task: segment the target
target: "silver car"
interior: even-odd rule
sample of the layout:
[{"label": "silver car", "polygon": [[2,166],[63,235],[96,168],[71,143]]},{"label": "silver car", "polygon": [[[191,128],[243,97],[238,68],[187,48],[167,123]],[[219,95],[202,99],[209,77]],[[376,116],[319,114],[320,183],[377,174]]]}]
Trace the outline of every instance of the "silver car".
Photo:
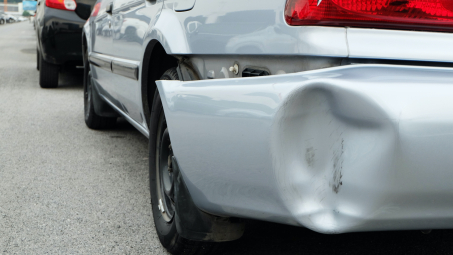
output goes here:
[{"label": "silver car", "polygon": [[84,28],[83,40],[85,63],[85,119],[87,126],[93,129],[110,128],[121,115],[149,139],[150,188],[155,226],[163,246],[173,254],[207,252],[218,242],[235,240],[243,234],[244,226],[241,219],[249,218],[306,227],[318,232],[331,234],[361,231],[428,229],[453,228],[453,33],[453,6],[450,0],[246,0],[99,0]]}]

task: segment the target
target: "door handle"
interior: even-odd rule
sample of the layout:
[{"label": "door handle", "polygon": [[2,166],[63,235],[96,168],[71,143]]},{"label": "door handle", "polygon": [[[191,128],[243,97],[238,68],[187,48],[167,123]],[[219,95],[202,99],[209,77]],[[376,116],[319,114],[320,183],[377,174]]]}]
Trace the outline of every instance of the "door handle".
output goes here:
[{"label": "door handle", "polygon": [[111,2],[106,8],[106,13],[110,14],[111,16],[112,14],[113,6],[113,2]]}]

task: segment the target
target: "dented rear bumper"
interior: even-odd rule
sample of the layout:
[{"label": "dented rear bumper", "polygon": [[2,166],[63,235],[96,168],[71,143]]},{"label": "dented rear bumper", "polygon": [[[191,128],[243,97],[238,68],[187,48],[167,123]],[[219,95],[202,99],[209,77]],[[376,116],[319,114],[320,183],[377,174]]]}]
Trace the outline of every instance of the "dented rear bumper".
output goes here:
[{"label": "dented rear bumper", "polygon": [[303,226],[324,233],[338,233],[358,231],[453,228],[453,70],[445,68],[416,67],[381,65],[355,65],[299,73],[264,77],[186,82],[174,81],[161,81],[157,83],[162,99],[174,150],[190,193],[199,208],[212,214],[252,218]]}]

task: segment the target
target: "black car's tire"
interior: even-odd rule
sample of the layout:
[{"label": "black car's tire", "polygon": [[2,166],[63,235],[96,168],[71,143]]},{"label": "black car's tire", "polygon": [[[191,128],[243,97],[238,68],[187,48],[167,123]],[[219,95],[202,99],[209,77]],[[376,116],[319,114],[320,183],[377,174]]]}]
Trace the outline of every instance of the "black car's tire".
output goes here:
[{"label": "black car's tire", "polygon": [[[165,115],[163,109],[162,102],[156,87],[153,101],[150,121],[149,152],[149,167],[150,189],[152,205],[152,209],[156,231],[161,243],[170,253],[175,255],[182,254],[192,255],[209,254],[216,248],[217,243],[212,243],[193,241],[184,238],[179,235],[177,231],[174,219],[175,214],[174,207],[172,209],[172,200],[165,190],[163,182],[164,177],[160,173],[165,172],[165,168],[169,167],[165,155],[172,156],[171,142],[168,132]],[[162,76],[160,80],[180,80],[175,67],[166,71]],[[160,206],[165,207],[164,212],[160,210]],[[168,176],[173,175],[168,170]]]},{"label": "black car's tire", "polygon": [[40,62],[40,56],[38,48],[37,51],[37,66],[36,67],[38,71],[40,70],[39,66]]},{"label": "black car's tire", "polygon": [[58,82],[59,76],[60,66],[48,63],[42,58],[42,54],[39,54],[39,80],[41,88],[54,88],[58,87]]},{"label": "black car's tire", "polygon": [[92,82],[91,71],[89,63],[85,59],[84,79],[83,83],[84,91],[84,110],[85,122],[87,126],[91,129],[99,130],[100,129],[107,129],[112,128],[116,125],[117,119],[116,117],[105,117],[97,115],[94,109],[93,97],[96,92],[93,86]]}]

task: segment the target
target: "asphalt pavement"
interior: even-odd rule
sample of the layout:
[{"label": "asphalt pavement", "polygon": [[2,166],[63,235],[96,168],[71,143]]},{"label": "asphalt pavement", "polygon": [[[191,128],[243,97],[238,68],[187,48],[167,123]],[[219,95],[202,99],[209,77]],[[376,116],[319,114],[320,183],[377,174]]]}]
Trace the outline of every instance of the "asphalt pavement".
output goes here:
[{"label": "asphalt pavement", "polygon": [[[0,25],[0,254],[168,254],[160,245],[154,229],[151,212],[148,182],[147,155],[147,139],[124,120],[120,119],[116,129],[104,131],[90,130],[85,126],[83,112],[82,70],[65,70],[60,77],[60,86],[56,89],[40,89],[38,82],[38,72],[36,68],[36,39],[32,24],[26,21],[21,23]],[[417,231],[358,233],[338,235],[323,235],[301,228],[256,221],[248,221],[245,236],[238,241],[221,244],[218,255],[249,254],[453,254],[453,230],[439,230],[427,235]]]}]

